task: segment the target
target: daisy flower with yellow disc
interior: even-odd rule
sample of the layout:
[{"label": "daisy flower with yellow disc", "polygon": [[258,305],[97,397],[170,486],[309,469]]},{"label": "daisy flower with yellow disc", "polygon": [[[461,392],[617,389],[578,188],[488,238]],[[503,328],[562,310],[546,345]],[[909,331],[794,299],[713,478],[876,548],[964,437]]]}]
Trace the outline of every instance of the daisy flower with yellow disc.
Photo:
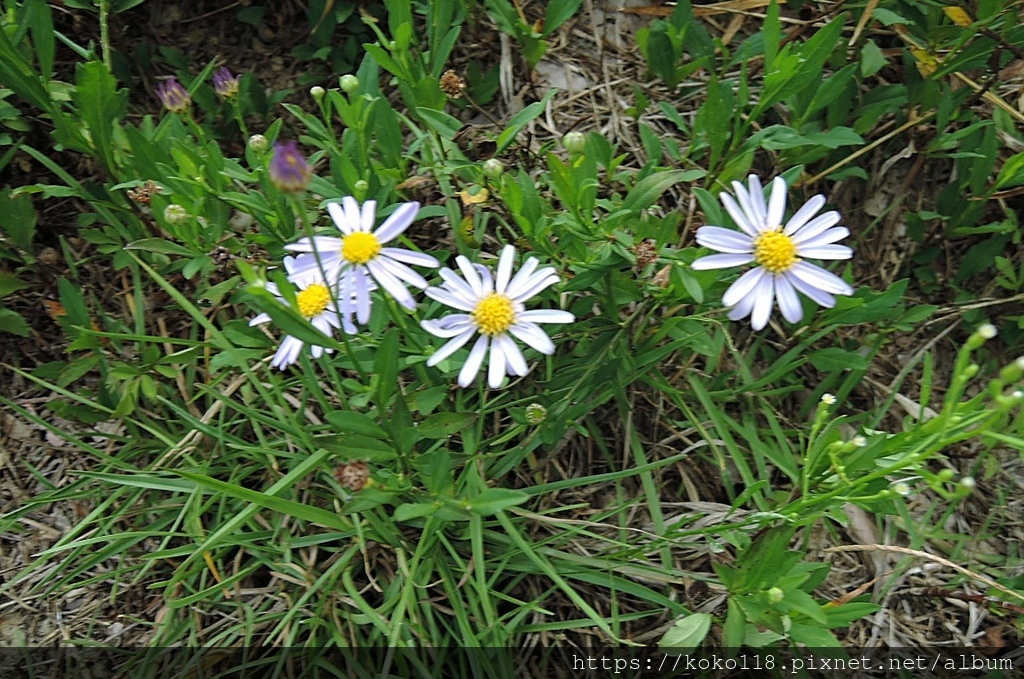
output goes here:
[{"label": "daisy flower with yellow disc", "polygon": [[374,280],[404,307],[411,310],[416,308],[416,303],[406,285],[424,289],[428,282],[408,265],[438,267],[439,261],[430,255],[405,249],[385,246],[406,230],[414,220],[419,209],[419,202],[410,202],[399,205],[381,225],[375,229],[376,201],[366,201],[361,206],[353,197],[345,196],[340,203],[329,203],[327,209],[342,237],[326,236],[305,237],[292,244],[285,246],[287,250],[317,255],[302,257],[299,263],[299,274],[305,274],[312,270],[321,270],[327,282],[337,281],[339,313],[347,323],[354,314],[359,324],[368,323],[371,306],[370,293]]},{"label": "daisy flower with yellow disc", "polygon": [[471,263],[464,255],[455,259],[462,276],[447,268],[442,268],[439,273],[444,282],[440,287],[427,287],[425,294],[435,300],[466,313],[451,314],[440,319],[421,321],[421,326],[435,336],[450,340],[428,358],[427,366],[434,366],[468,343],[473,336],[479,335],[458,375],[458,386],[467,387],[474,381],[489,350],[488,385],[493,389],[500,387],[505,375],[524,376],[529,371],[526,361],[514,338],[546,355],[554,354],[555,345],[538,323],[569,323],[575,320],[574,315],[567,311],[543,309],[527,310],[524,302],[560,280],[553,267],[538,269],[539,261],[531,256],[513,277],[512,272],[516,252],[514,246],[508,245],[501,251],[495,276],[486,266]]},{"label": "daisy flower with yellow disc", "polygon": [[776,300],[784,318],[791,323],[799,322],[804,314],[797,292],[808,297],[822,307],[830,308],[835,305],[834,295],[850,295],[854,292],[851,286],[834,274],[804,260],[808,258],[827,260],[843,260],[852,257],[852,248],[834,243],[850,235],[848,229],[837,225],[841,218],[838,212],[831,211],[815,216],[826,203],[824,196],[816,195],[806,203],[783,225],[787,194],[786,181],[778,176],[772,181],[770,197],[766,204],[759,178],[753,174],[748,177],[749,190],[738,182],[733,182],[736,200],[724,192],[720,196],[728,212],[742,232],[716,226],[703,226],[696,231],[697,244],[724,253],[697,258],[691,268],[702,270],[733,267],[753,263],[757,266],[746,272],[729,287],[722,298],[722,303],[730,309],[728,316],[732,321],[750,316],[753,330],[761,330],[767,324],[773,304]]},{"label": "daisy flower with yellow disc", "polygon": [[[298,290],[295,297],[297,311],[318,330],[328,337],[333,335],[334,329],[341,328],[348,334],[353,334],[358,330],[349,322],[344,322],[339,316],[330,288],[318,271],[314,270],[304,273],[296,273],[298,269],[295,258],[288,256],[282,260],[290,281],[295,284]],[[271,362],[271,366],[282,370],[296,362],[305,343],[294,336],[286,335],[282,340]],[[278,298],[282,304],[288,304],[275,283],[267,282],[266,289]],[[268,322],[272,319],[268,313],[261,313],[249,322],[250,326]],[[314,345],[310,346],[312,358],[319,358],[325,351],[331,353],[332,349]]]}]

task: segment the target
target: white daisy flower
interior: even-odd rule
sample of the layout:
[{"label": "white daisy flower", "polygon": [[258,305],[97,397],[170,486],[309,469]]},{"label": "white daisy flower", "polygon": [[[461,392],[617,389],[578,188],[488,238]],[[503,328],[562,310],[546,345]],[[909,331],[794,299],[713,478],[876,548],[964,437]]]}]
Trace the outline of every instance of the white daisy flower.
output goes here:
[{"label": "white daisy flower", "polygon": [[[353,334],[358,330],[349,322],[343,322],[338,314],[331,290],[318,270],[303,271],[299,269],[295,258],[287,256],[283,261],[290,280],[298,289],[295,299],[298,312],[309,321],[314,327],[325,335],[332,336],[334,328],[343,328],[346,333]],[[282,370],[297,361],[304,344],[300,339],[287,334],[281,342],[271,362],[271,366]],[[275,283],[268,282],[265,287],[284,304],[288,304]],[[250,326],[268,322],[272,319],[268,313],[261,313],[250,321]],[[311,344],[311,353],[314,358],[319,358],[325,351],[331,353],[332,349]]]},{"label": "white daisy flower", "polygon": [[467,387],[475,380],[489,347],[488,385],[493,389],[499,388],[506,374],[518,376],[527,375],[527,363],[513,336],[546,356],[554,353],[555,345],[537,323],[569,323],[575,320],[574,314],[560,310],[526,310],[523,303],[559,280],[554,268],[548,267],[538,270],[538,259],[529,257],[513,278],[512,271],[516,250],[509,244],[502,250],[494,279],[488,267],[471,263],[464,255],[456,258],[462,277],[447,267],[438,272],[444,281],[441,287],[427,287],[425,294],[435,300],[468,313],[455,313],[436,320],[422,320],[421,326],[436,337],[451,339],[427,359],[427,366],[434,366],[466,344],[476,333],[480,334],[458,376],[458,386]]},{"label": "white daisy flower", "polygon": [[354,198],[345,196],[340,204],[331,202],[326,208],[343,237],[317,236],[303,238],[284,248],[292,251],[319,254],[319,264],[314,257],[303,258],[299,263],[302,273],[321,266],[327,281],[338,281],[339,312],[348,323],[354,313],[360,325],[367,323],[370,315],[370,289],[374,280],[405,308],[415,309],[416,303],[406,286],[412,285],[422,289],[428,286],[427,280],[407,265],[438,267],[440,263],[434,257],[405,249],[383,246],[405,231],[415,218],[419,208],[419,202],[409,202],[401,205],[374,231],[376,201],[366,201],[361,208]]},{"label": "white daisy flower", "polygon": [[730,309],[729,318],[736,321],[750,315],[752,328],[759,331],[768,323],[773,300],[777,300],[783,317],[791,323],[800,322],[803,312],[797,292],[804,294],[820,306],[831,308],[836,304],[833,295],[852,295],[853,288],[836,275],[803,259],[808,258],[831,260],[849,259],[853,253],[850,247],[833,244],[849,235],[847,227],[836,226],[840,220],[839,212],[830,211],[815,217],[826,201],[823,195],[814,196],[797,211],[783,227],[783,219],[787,196],[787,185],[780,176],[773,180],[770,197],[766,205],[759,178],[753,174],[748,177],[749,191],[740,182],[732,182],[739,204],[729,194],[721,193],[723,204],[742,232],[715,226],[703,226],[696,231],[697,244],[725,253],[701,257],[692,263],[692,268],[702,270],[739,266],[754,262],[758,266],[746,272],[728,288],[721,301]]}]

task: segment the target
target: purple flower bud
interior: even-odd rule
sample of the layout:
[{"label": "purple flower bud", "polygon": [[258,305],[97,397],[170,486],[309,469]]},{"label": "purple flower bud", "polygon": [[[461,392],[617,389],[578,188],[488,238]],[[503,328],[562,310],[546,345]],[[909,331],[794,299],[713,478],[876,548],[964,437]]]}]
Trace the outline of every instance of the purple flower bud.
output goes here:
[{"label": "purple flower bud", "polygon": [[173,113],[184,113],[189,107],[191,100],[188,91],[172,76],[159,85],[157,89],[157,93],[162,102],[163,106]]},{"label": "purple flower bud", "polygon": [[237,95],[239,88],[239,75],[232,75],[230,71],[225,67],[220,67],[215,72],[213,78],[214,88],[218,95],[228,99]]},{"label": "purple flower bud", "polygon": [[271,183],[281,191],[292,192],[297,192],[305,190],[311,181],[312,169],[306,160],[299,151],[296,142],[292,140],[283,143],[279,142],[274,144],[274,151],[269,168],[269,175]]}]

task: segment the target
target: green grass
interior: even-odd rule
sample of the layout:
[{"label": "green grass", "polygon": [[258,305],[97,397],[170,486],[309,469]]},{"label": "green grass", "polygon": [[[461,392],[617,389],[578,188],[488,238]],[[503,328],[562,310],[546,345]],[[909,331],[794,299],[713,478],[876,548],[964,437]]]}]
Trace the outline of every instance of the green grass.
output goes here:
[{"label": "green grass", "polygon": [[[521,49],[519,68],[532,68],[580,4],[556,1],[530,23],[505,1],[422,3],[392,0],[350,79],[306,102],[293,93],[266,124],[252,97],[258,74],[245,75],[240,98],[220,102],[211,91],[212,62],[179,76],[194,98],[187,114],[144,110],[90,48],[78,45],[82,67],[73,74],[54,72],[50,8],[44,2],[20,2],[0,23],[1,120],[63,145],[59,156],[10,131],[0,134],[0,168],[21,151],[52,171],[60,185],[24,184],[1,192],[0,295],[15,303],[36,270],[43,205],[69,197],[88,207],[72,228],[90,253],[62,274],[58,322],[67,360],[4,367],[50,399],[50,410],[75,424],[59,425],[5,393],[0,400],[13,415],[58,435],[78,450],[79,465],[60,487],[25,459],[12,462],[36,494],[0,514],[0,537],[18,541],[38,511],[70,503],[88,508],[79,520],[0,587],[49,599],[75,588],[144,592],[160,601],[160,617],[136,610],[150,645],[363,647],[551,647],[547,662],[561,662],[576,649],[607,646],[733,647],[837,646],[885,602],[869,590],[836,602],[876,576],[894,586],[909,566],[837,581],[811,537],[826,533],[832,546],[851,540],[845,507],[857,506],[891,543],[936,553],[966,568],[948,587],[994,581],[993,602],[1017,606],[1019,554],[974,555],[971,535],[949,534],[965,502],[990,507],[976,537],[998,534],[1018,493],[998,471],[1024,451],[1021,382],[1020,254],[1021,116],[1001,103],[998,75],[1024,47],[1014,2],[990,0],[963,26],[936,4],[883,0],[867,20],[862,2],[836,14],[824,3],[811,23],[774,4],[727,42],[685,2],[635,35],[647,60],[627,94],[634,147],[600,133],[600,119],[585,120],[576,139],[528,138],[563,92],[509,112],[496,99],[450,96],[438,89],[443,70],[474,57],[459,35],[471,18],[486,16]],[[530,373],[491,390],[485,369],[467,389],[455,383],[470,344],[435,366],[426,362],[444,343],[420,324],[453,311],[414,289],[418,308],[408,311],[378,289],[369,319],[356,333],[327,339],[265,287],[272,280],[293,306],[297,293],[280,270],[285,245],[310,234],[334,234],[325,205],[344,196],[377,201],[380,211],[413,199],[423,203],[415,222],[393,246],[429,253],[454,269],[456,253],[492,269],[505,244],[555,270],[559,279],[526,307],[569,310],[576,322],[545,325],[556,347],[551,356],[527,349]],[[720,301],[737,269],[700,270],[693,228],[735,225],[717,198],[751,173],[787,179],[788,216],[819,192],[842,212],[854,258],[824,265],[855,289],[827,309],[804,301],[802,321],[789,324],[777,311],[763,331],[728,319]],[[908,146],[921,161],[948,169],[949,179],[917,188],[910,173],[893,205],[877,218],[864,211],[886,159]],[[273,141],[297,138],[315,171],[306,191],[283,192],[273,174]],[[268,364],[284,333],[334,349],[279,372]],[[132,302],[119,309],[82,283],[99,270],[128,282]],[[504,121],[467,150],[459,129],[480,109]],[[40,332],[14,303],[2,310],[13,336]],[[415,655],[397,657],[405,676],[430,676],[437,667]],[[124,191],[149,181],[161,187],[143,213]],[[94,158],[102,173],[85,178],[60,165],[74,155]],[[508,676],[508,662],[474,655],[475,671]],[[485,63],[467,93],[494,92]],[[225,151],[251,131],[263,131],[237,158]],[[260,312],[270,313],[269,334],[247,322]],[[98,631],[66,640],[87,646],[103,639]],[[92,428],[105,420],[121,424],[112,435]],[[251,226],[229,226],[240,210]],[[415,266],[434,286],[439,273]]]}]

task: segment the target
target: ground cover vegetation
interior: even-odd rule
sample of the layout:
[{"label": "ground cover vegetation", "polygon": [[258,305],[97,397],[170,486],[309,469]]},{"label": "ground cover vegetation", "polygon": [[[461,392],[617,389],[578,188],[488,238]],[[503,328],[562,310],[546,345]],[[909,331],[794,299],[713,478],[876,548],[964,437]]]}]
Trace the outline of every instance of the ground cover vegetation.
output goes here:
[{"label": "ground cover vegetation", "polygon": [[[170,2],[5,0],[0,26],[0,318],[5,450],[0,456],[0,584],[0,640],[24,644],[357,647],[536,647],[553,668],[572,652],[623,644],[678,649],[956,645],[999,648],[1020,638],[1024,261],[1019,216],[1024,196],[1024,35],[1017,2],[745,2],[624,8],[611,2],[481,0],[203,4],[166,26]],[[211,33],[265,39],[297,33],[269,55],[241,42],[218,46]],[[402,676],[431,676],[434,667],[396,658]]]}]

